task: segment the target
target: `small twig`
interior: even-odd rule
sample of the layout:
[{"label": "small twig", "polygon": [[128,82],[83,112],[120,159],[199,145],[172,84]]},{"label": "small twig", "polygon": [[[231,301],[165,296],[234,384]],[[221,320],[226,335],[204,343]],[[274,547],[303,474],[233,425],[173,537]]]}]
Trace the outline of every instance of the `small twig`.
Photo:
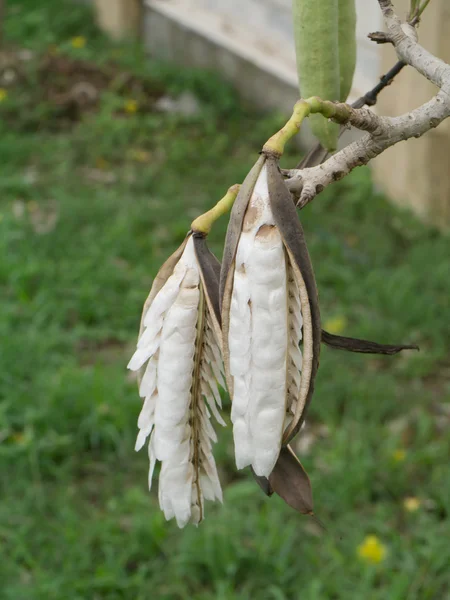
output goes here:
[{"label": "small twig", "polygon": [[368,106],[374,106],[377,101],[379,93],[392,83],[394,79],[407,64],[402,61],[398,61],[386,74],[381,77],[379,83],[373,88],[368,92],[351,105],[355,108],[360,108],[365,105]]},{"label": "small twig", "polygon": [[385,32],[381,32],[377,31],[375,32],[369,33],[367,37],[372,41],[376,43],[377,44],[381,44],[392,43],[392,41],[390,37]]}]

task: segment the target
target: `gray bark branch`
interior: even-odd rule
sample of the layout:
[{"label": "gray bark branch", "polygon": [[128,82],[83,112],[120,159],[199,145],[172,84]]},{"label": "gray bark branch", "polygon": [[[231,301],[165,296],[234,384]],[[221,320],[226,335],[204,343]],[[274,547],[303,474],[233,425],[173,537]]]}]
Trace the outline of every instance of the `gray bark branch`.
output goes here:
[{"label": "gray bark branch", "polygon": [[346,122],[361,130],[368,132],[362,137],[328,158],[324,163],[314,167],[284,171],[287,177],[286,183],[291,192],[298,198],[297,207],[302,208],[311,201],[330,184],[348,175],[355,167],[364,165],[391,146],[414,137],[418,138],[450,116],[450,66],[423,48],[417,41],[417,35],[414,28],[400,20],[394,11],[391,0],[379,0],[389,38],[395,49],[399,60],[411,66],[438,87],[439,91],[431,100],[412,111],[397,117],[380,117],[367,108],[356,109],[345,105],[348,110]]}]

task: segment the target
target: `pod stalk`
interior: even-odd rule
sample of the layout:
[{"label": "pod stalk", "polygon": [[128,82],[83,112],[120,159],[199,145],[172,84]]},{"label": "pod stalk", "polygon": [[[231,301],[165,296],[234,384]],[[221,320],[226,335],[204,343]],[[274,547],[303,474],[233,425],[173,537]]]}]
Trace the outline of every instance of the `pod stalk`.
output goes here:
[{"label": "pod stalk", "polygon": [[300,99],[294,106],[293,112],[290,118],[284,126],[267,141],[263,148],[263,153],[271,154],[277,157],[283,156],[285,144],[299,132],[302,122],[310,114],[311,109],[307,100]]},{"label": "pod stalk", "polygon": [[325,119],[332,119],[336,122],[341,123],[347,122],[350,117],[350,107],[344,104],[331,102],[315,96],[314,97],[299,100],[294,106],[293,112],[290,118],[284,126],[267,141],[263,148],[262,152],[268,155],[272,155],[278,158],[283,155],[285,144],[300,131],[303,120],[311,114],[321,113]]},{"label": "pod stalk", "polygon": [[191,225],[191,230],[196,233],[207,235],[210,231],[214,222],[222,216],[230,211],[233,205],[240,188],[240,184],[235,184],[229,188],[225,196],[220,200],[217,203],[213,208],[196,218]]}]

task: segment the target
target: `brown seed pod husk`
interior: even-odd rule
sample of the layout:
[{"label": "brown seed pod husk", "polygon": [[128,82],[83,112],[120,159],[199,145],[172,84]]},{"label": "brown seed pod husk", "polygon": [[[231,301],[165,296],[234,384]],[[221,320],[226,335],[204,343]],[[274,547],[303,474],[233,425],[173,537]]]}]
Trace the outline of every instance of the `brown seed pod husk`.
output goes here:
[{"label": "brown seed pod husk", "polygon": [[382,344],[362,339],[334,335],[322,330],[322,342],[333,349],[344,350],[357,353],[373,354],[390,355],[394,355],[404,350],[419,350],[418,345],[394,345]]},{"label": "brown seed pod husk", "polygon": [[268,480],[271,489],[275,492],[290,506],[302,514],[313,515],[313,501],[311,484],[308,476],[302,465],[289,445],[282,448],[277,463]]},{"label": "brown seed pod husk", "polygon": [[205,292],[206,299],[213,323],[215,333],[220,342],[222,338],[221,331],[220,301],[219,294],[219,288],[221,264],[214,254],[209,249],[206,242],[206,237],[202,234],[194,232],[193,237],[194,247],[200,271],[202,281]]}]

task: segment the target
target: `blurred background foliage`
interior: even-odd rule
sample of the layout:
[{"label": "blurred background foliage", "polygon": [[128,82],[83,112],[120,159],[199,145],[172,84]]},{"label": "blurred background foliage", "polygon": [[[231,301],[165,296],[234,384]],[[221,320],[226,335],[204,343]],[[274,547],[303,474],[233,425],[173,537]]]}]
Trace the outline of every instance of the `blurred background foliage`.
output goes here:
[{"label": "blurred background foliage", "polygon": [[[297,447],[314,485],[316,511],[327,530],[292,512],[278,498],[266,499],[246,472],[235,472],[230,426],[221,431],[216,454],[225,491],[224,506],[207,506],[205,523],[180,531],[158,511],[156,490],[147,492],[147,456],[133,451],[139,405],[135,379],[125,370],[136,339],[141,307],[160,264],[182,240],[192,218],[215,202],[232,183],[242,181],[263,143],[284,120],[280,115],[255,115],[239,102],[233,91],[212,73],[179,69],[149,60],[137,44],[113,44],[98,33],[89,6],[64,0],[9,0],[0,60],[0,450],[0,575],[2,600],[169,599],[227,600],[450,599],[449,450],[450,401],[449,240],[387,204],[373,187],[368,169],[360,169],[319,196],[301,215],[316,272],[325,326],[335,332],[391,343],[416,342],[422,350],[392,358],[351,355],[323,349],[315,397]],[[211,246],[220,258],[226,223],[223,219],[211,236]],[[297,159],[294,146],[284,161],[291,166]]]}]

